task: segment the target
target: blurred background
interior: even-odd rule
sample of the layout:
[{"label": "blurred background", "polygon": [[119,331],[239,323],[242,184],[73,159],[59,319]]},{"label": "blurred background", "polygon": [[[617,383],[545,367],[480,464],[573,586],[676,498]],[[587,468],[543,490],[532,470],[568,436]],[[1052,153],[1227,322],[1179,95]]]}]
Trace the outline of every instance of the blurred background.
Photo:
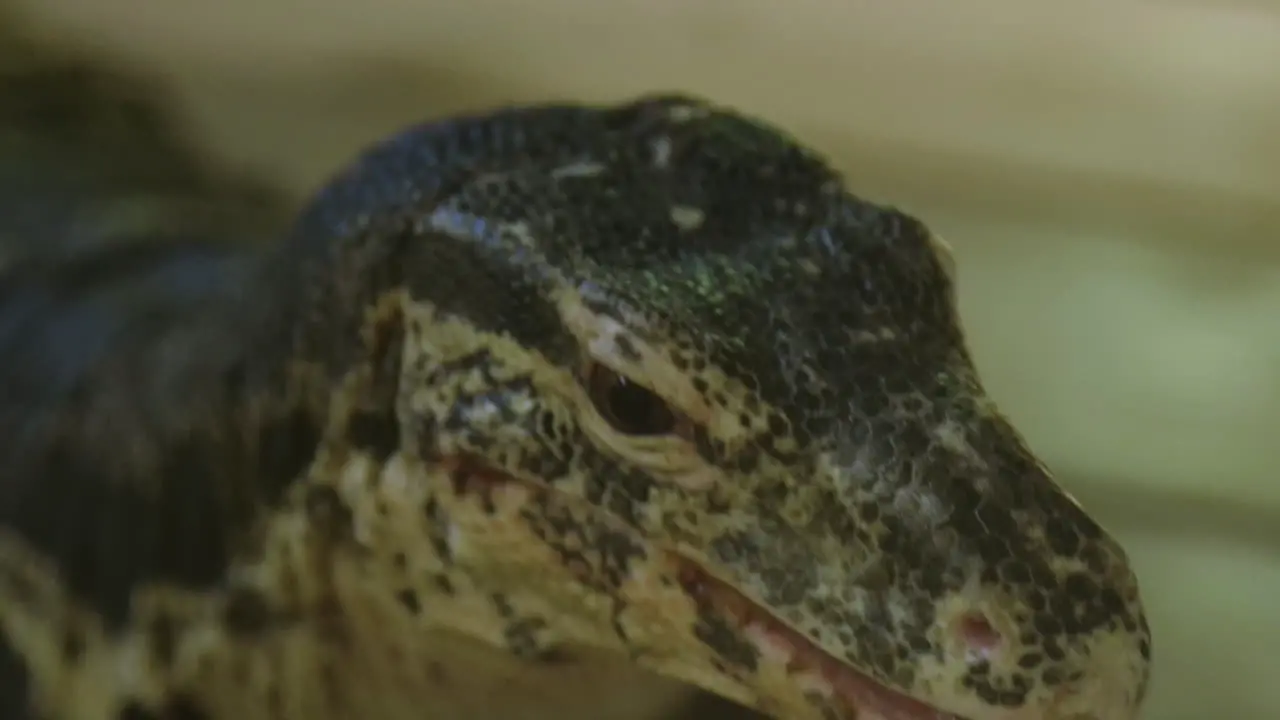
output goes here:
[{"label": "blurred background", "polygon": [[414,120],[513,101],[610,100],[659,89],[695,92],[768,118],[831,155],[860,193],[921,215],[954,245],[958,257],[962,310],[977,358],[991,391],[1069,488],[1126,542],[1139,568],[1155,636],[1154,688],[1146,717],[1157,720],[1280,718],[1280,203],[1280,2],[1264,0],[1109,0],[1105,2],[794,0],[539,0],[311,0],[25,0],[41,30],[160,75],[177,95],[202,142],[214,152],[302,195],[365,144]]}]

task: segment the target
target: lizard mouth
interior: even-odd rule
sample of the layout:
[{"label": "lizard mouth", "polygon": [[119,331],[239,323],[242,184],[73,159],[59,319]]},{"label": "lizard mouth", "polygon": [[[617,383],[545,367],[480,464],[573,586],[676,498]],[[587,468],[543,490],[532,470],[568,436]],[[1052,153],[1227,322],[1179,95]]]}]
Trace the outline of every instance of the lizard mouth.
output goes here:
[{"label": "lizard mouth", "polygon": [[[832,655],[727,583],[716,578],[696,561],[676,552],[667,552],[683,590],[694,602],[729,619],[741,638],[750,643],[767,662],[784,667],[787,675],[809,700],[826,709],[835,711],[839,720],[976,720],[945,711],[887,686]],[[492,490],[508,484],[540,491],[539,487],[506,474],[469,467],[469,472],[453,472],[456,494],[479,492],[492,505]]]},{"label": "lizard mouth", "polygon": [[787,674],[811,694],[816,694],[822,702],[837,710],[842,718],[849,720],[968,720],[960,716],[940,710],[924,702],[888,687],[838,659],[775,617],[761,606],[720,580],[715,579],[698,564],[677,555],[680,581],[686,592],[697,602],[707,605],[731,618],[743,637],[754,645],[762,657],[785,667]]}]

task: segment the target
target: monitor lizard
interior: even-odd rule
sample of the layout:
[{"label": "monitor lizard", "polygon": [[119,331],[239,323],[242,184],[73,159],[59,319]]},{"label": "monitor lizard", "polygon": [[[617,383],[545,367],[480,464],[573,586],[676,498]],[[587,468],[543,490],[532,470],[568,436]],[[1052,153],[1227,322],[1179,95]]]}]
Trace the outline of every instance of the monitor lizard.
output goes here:
[{"label": "monitor lizard", "polygon": [[[115,178],[61,195],[39,223],[1,222],[6,247],[23,249],[0,281],[0,363],[6,395],[0,425],[0,716],[14,720],[428,720],[664,717],[697,688],[784,720],[1127,720],[1137,716],[1149,681],[1150,637],[1134,572],[1122,546],[1061,487],[983,390],[957,315],[953,251],[916,217],[856,195],[825,157],[774,125],[688,94],[654,94],[608,105],[553,103],[433,120],[372,146],[323,186],[278,235],[256,210],[224,224],[218,210],[241,202],[188,172]],[[94,153],[75,149],[68,162],[7,167],[7,221],[52,198],[36,177],[80,177]],[[157,203],[109,200],[130,182]],[[65,221],[87,206],[112,229]],[[88,129],[103,128],[90,112],[62,112]],[[259,251],[237,240],[279,235]],[[55,152],[79,141],[44,134]]]}]

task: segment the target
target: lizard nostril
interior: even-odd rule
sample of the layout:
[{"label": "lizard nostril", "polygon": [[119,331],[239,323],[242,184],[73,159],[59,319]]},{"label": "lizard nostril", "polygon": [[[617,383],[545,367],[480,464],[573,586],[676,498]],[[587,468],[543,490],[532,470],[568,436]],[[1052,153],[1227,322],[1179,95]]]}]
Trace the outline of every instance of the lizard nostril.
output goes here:
[{"label": "lizard nostril", "polygon": [[986,615],[977,611],[971,611],[960,616],[956,621],[955,630],[965,653],[975,661],[987,660],[999,649],[1002,639],[1000,632],[996,629]]}]

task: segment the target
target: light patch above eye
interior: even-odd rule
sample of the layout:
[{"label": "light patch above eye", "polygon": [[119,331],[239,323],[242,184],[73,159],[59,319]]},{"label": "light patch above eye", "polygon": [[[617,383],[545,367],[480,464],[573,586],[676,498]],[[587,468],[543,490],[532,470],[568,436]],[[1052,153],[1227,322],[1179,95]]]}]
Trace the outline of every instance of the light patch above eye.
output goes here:
[{"label": "light patch above eye", "polygon": [[[767,417],[769,410],[758,397],[752,397],[744,382],[705,362],[696,374],[678,368],[664,349],[660,351],[643,338],[655,330],[638,313],[630,312],[625,306],[614,309],[608,294],[587,282],[575,287],[563,287],[556,295],[557,306],[566,329],[575,336],[591,362],[599,363],[651,390],[670,404],[671,408],[708,432],[730,449],[750,440],[761,428],[742,421],[743,417]],[[679,347],[682,341],[679,336],[665,337],[659,330],[657,343],[665,347]],[[714,406],[705,391],[707,387],[716,389]],[[597,312],[592,306],[612,308],[606,312]],[[695,387],[695,380],[705,388],[701,391]]]},{"label": "light patch above eye", "polygon": [[[706,464],[691,441],[692,425],[712,426],[713,421],[724,419],[724,413],[714,413],[693,386],[692,379],[637,336],[618,319],[590,310],[577,293],[566,291],[559,296],[559,305],[566,327],[577,337],[589,356],[586,395],[594,410],[584,422],[584,427],[600,441],[631,460],[664,473],[674,482],[692,491],[701,491],[713,487],[722,476],[722,471]],[[665,404],[664,412],[674,413],[671,432],[645,432],[646,422],[620,422],[619,414],[609,408],[607,388],[625,386],[629,381],[636,384],[634,399]],[[601,374],[611,383],[607,386],[600,385]],[[631,421],[646,419],[645,413]]]},{"label": "light patch above eye", "polygon": [[597,332],[588,343],[588,350],[592,357],[613,367],[628,367],[638,370],[643,369],[644,358],[638,343],[621,324],[611,318],[600,316],[596,316]]},{"label": "light patch above eye", "polygon": [[711,419],[712,411],[693,386],[690,378],[675,367],[672,363],[629,330],[619,319],[595,312],[588,308],[577,292],[567,289],[558,294],[557,303],[565,326],[579,341],[593,360],[606,366],[643,384],[662,397],[676,409],[695,422],[706,425]]}]

